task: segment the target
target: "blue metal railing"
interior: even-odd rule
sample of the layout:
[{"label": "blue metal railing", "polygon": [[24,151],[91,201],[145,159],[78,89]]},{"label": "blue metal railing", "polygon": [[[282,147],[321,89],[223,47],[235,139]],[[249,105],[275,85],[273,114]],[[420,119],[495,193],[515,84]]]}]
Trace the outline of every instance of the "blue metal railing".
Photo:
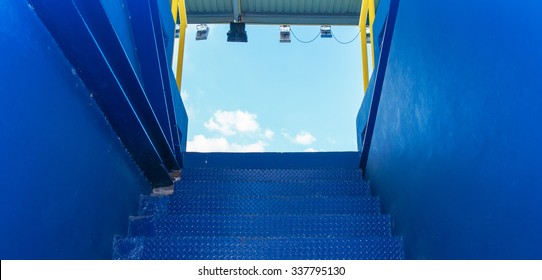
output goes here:
[{"label": "blue metal railing", "polygon": [[[358,133],[360,133],[360,149],[361,154],[360,163],[360,167],[364,173],[366,168],[376,120],[378,108],[382,92],[383,84],[387,67],[391,46],[392,39],[400,0],[390,0],[389,10],[384,29],[383,36],[383,40],[381,46],[379,58],[374,75],[374,84],[372,84],[372,88],[368,88],[367,91],[372,91],[372,96],[367,94],[366,98],[370,98],[370,105],[368,115],[363,130],[360,132],[358,126]],[[359,121],[360,116],[358,116]]]}]

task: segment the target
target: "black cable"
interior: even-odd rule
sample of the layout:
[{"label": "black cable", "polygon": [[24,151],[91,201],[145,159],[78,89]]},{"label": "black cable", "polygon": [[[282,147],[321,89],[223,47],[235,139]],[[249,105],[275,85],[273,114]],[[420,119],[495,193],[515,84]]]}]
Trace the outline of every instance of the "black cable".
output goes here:
[{"label": "black cable", "polygon": [[[346,42],[340,40],[331,32],[332,36],[338,43],[343,44],[349,44],[356,40],[359,36],[361,32],[358,32],[354,38]],[[302,43],[311,43],[317,39],[320,35],[320,32],[312,39],[308,41],[304,41],[299,39],[295,34],[291,28],[290,31],[294,38],[298,41]]]},{"label": "black cable", "polygon": [[356,36],[351,40],[347,42],[340,41],[340,40],[336,38],[336,37],[333,33],[332,31],[332,36],[338,43],[343,44],[349,44],[353,42],[353,41],[357,39],[360,34],[360,32],[358,32]]},{"label": "black cable", "polygon": [[298,38],[295,34],[291,28],[290,31],[292,35],[293,35],[296,40],[302,43],[310,43],[314,41],[320,36],[320,32],[318,32],[318,33],[312,40],[308,41],[303,41]]}]

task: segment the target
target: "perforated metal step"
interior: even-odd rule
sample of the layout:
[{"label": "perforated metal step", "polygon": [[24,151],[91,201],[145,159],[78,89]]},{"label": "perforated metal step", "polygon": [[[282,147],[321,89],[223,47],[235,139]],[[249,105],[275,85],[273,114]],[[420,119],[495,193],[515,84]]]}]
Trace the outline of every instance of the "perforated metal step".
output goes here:
[{"label": "perforated metal step", "polygon": [[390,216],[378,215],[367,216],[363,215],[173,215],[169,216],[141,217],[132,217],[130,221],[130,236],[204,236],[227,237],[308,237],[383,236],[391,236]]},{"label": "perforated metal step", "polygon": [[140,203],[138,213],[139,216],[145,216],[163,214],[167,213],[167,208],[169,200],[169,196],[164,196],[156,197],[158,196],[140,195]]},{"label": "perforated metal step", "polygon": [[346,196],[370,195],[369,185],[359,179],[358,181],[337,181],[315,182],[199,182],[181,181],[175,185],[175,189],[174,196],[223,196],[227,195],[236,196],[254,197],[263,196],[313,196],[317,197]]},{"label": "perforated metal step", "polygon": [[297,260],[307,259],[311,260],[324,259],[330,260],[337,259],[349,259],[353,260],[364,259],[377,259],[381,260],[392,259],[400,259],[404,258],[401,238],[393,237],[338,238],[235,238],[213,237],[133,237],[129,238],[118,238],[114,241],[113,252],[113,259],[199,259],[203,260],[212,259],[218,260],[225,259],[266,260],[273,260],[277,259],[288,260],[292,259]]},{"label": "perforated metal step", "polygon": [[333,197],[327,198],[313,197],[301,198],[297,197],[267,198],[249,199],[233,197],[231,198],[203,198],[181,197],[172,197],[169,202],[167,213],[170,214],[269,214],[302,215],[350,214],[365,215],[374,215],[379,214],[379,203],[377,198],[373,197]]},{"label": "perforated metal step", "polygon": [[238,169],[216,168],[186,168],[182,170],[182,180],[186,181],[195,182],[217,181],[224,182],[238,181],[263,182],[288,182],[311,181],[362,181],[362,172],[358,169]]}]

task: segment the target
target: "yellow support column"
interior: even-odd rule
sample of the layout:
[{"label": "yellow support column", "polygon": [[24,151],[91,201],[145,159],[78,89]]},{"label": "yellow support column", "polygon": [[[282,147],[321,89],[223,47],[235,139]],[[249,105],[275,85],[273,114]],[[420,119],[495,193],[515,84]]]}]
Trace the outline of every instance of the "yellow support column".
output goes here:
[{"label": "yellow support column", "polygon": [[[176,80],[179,91],[181,90],[182,73],[183,65],[184,52],[186,32],[187,22],[185,2],[184,0],[173,0],[173,2],[179,2],[177,7],[179,16],[180,28],[179,40],[177,58]],[[176,23],[176,16],[174,16],[175,21]]]},{"label": "yellow support column", "polygon": [[372,67],[374,70],[376,63],[374,55],[375,53],[374,47],[376,46],[374,39],[373,24],[375,19],[375,5],[374,0],[369,0],[368,13],[369,18],[370,34],[371,45],[372,55]]},{"label": "yellow support column", "polygon": [[368,61],[367,50],[366,29],[366,25],[368,9],[367,10],[368,5],[368,1],[372,0],[362,0],[360,15],[359,25],[360,31],[361,44],[362,54],[362,64],[363,80],[364,84],[363,91],[365,93],[367,89],[368,85]]},{"label": "yellow support column", "polygon": [[178,10],[178,0],[172,0],[171,3],[171,9],[173,18],[175,23],[177,22]]},{"label": "yellow support column", "polygon": [[364,92],[367,90],[369,81],[369,71],[368,62],[369,58],[367,52],[367,46],[366,29],[367,17],[369,17],[369,28],[371,44],[372,69],[374,69],[376,63],[375,61],[374,52],[375,54],[374,48],[375,44],[374,43],[373,25],[375,17],[375,9],[374,0],[362,0],[359,24],[361,41],[362,55],[362,65],[364,88]]}]

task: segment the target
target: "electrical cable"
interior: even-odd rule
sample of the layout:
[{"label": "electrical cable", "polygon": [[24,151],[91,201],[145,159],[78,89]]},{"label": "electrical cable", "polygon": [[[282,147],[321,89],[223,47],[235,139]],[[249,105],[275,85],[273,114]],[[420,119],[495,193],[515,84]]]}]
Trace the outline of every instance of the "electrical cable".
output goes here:
[{"label": "electrical cable", "polygon": [[343,44],[349,44],[353,42],[353,41],[357,39],[360,34],[360,32],[358,32],[356,36],[352,39],[349,41],[345,42],[341,41],[337,38],[333,32],[332,31],[332,36],[338,43]]},{"label": "electrical cable", "polygon": [[318,32],[318,34],[311,40],[307,41],[303,41],[298,38],[295,34],[291,28],[290,31],[294,38],[298,41],[302,43],[311,43],[317,39],[320,35],[320,32]]},{"label": "electrical cable", "polygon": [[[359,36],[361,32],[358,32],[354,38],[348,41],[342,41],[337,38],[334,34],[335,33],[331,32],[332,36],[338,43],[346,45],[347,44],[349,44],[355,41]],[[320,35],[322,33],[318,32],[318,33],[314,38],[308,41],[304,41],[299,39],[295,34],[293,30],[294,29],[290,29],[290,33],[292,34],[295,39],[301,43],[308,44],[306,43],[311,43],[317,39]]]}]

